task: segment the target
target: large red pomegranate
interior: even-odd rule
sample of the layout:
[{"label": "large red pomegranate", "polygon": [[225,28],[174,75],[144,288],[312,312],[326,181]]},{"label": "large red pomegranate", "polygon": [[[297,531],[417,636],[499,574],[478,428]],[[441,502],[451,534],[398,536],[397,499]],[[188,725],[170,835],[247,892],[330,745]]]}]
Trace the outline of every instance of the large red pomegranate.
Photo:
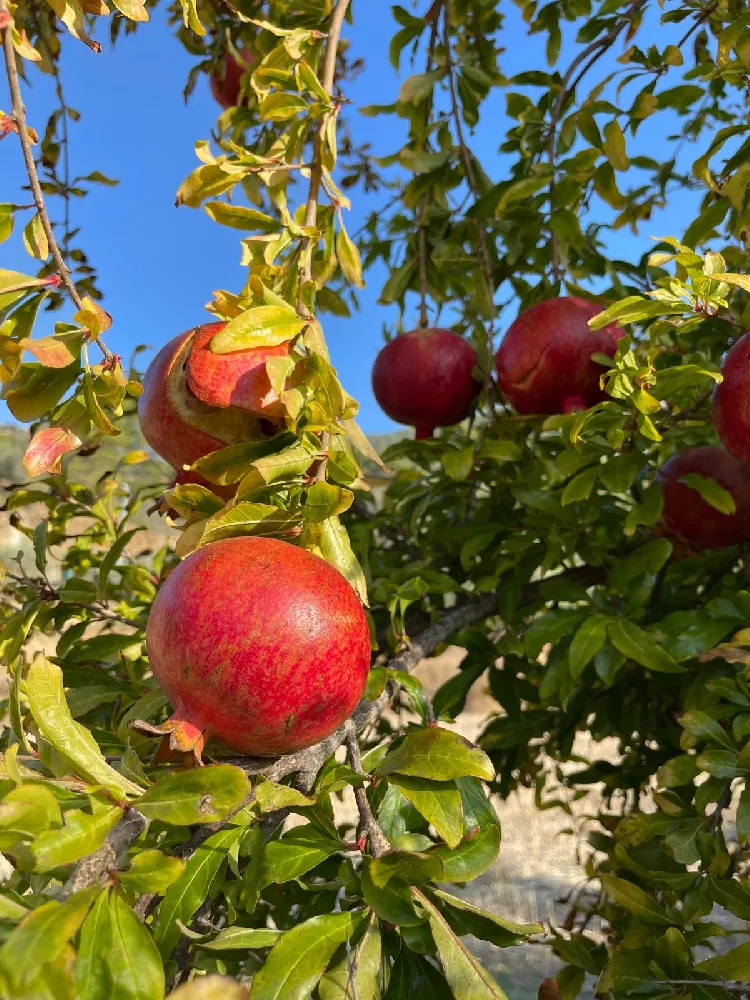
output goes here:
[{"label": "large red pomegranate", "polygon": [[139,723],[133,728],[150,735],[168,735],[170,749],[200,756],[204,742],[211,738],[240,753],[269,756],[301,750],[325,738],[352,713],[363,693],[370,662],[370,637],[367,621],[357,594],[342,575],[322,558],[286,542],[260,537],[242,537],[217,541],[193,553],[172,572],[158,594],[148,620],[146,639],[152,671],[166,692],[176,712],[162,728]]},{"label": "large red pomegranate", "polygon": [[743,461],[750,461],[750,334],[745,333],[732,347],[727,354],[721,369],[723,380],[716,388],[713,403],[713,417],[717,432],[726,449],[736,458]]},{"label": "large red pomegranate", "polygon": [[153,449],[178,471],[210,453],[227,445],[265,438],[268,429],[256,415],[235,407],[216,407],[205,404],[191,392],[187,382],[185,369],[194,337],[205,327],[199,327],[173,338],[154,358],[144,377],[144,391],[138,402],[138,414],[144,436]]},{"label": "large red pomegranate", "polygon": [[614,324],[592,333],[587,321],[603,310],[599,304],[572,296],[550,299],[537,303],[519,315],[507,331],[496,356],[496,367],[500,390],[520,414],[541,414],[566,413],[587,408],[608,397],[598,384],[604,367],[590,359],[593,353],[602,353],[613,357],[619,340],[626,332]]},{"label": "large red pomegranate", "polygon": [[225,354],[215,354],[210,347],[212,338],[227,324],[219,322],[205,325],[197,329],[188,354],[186,372],[187,384],[193,395],[206,404],[217,407],[227,407],[234,406],[269,418],[282,416],[284,411],[278,395],[271,385],[265,366],[266,358],[289,356],[290,342],[274,346],[241,350]]},{"label": "large red pomegranate", "polygon": [[[672,456],[659,470],[659,479],[664,497],[663,522],[668,532],[694,550],[718,549],[750,540],[750,467],[740,462],[719,446],[700,446]],[[731,515],[724,514],[703,499],[697,490],[679,481],[690,472],[713,480],[733,495],[737,511]]]},{"label": "large red pomegranate", "polygon": [[383,411],[395,421],[416,427],[416,440],[430,437],[436,427],[453,425],[466,418],[481,387],[471,373],[477,363],[476,352],[469,342],[453,331],[437,328],[426,328],[404,333],[390,341],[379,353],[372,372],[372,383],[375,396]]},{"label": "large red pomegranate", "polygon": [[[215,99],[224,110],[237,106],[239,101],[242,76],[247,72],[247,67],[242,67],[231,54],[227,53],[224,58],[221,68],[210,75],[210,88]],[[250,66],[253,59],[252,50],[243,47],[241,54],[244,61]],[[243,97],[242,104],[247,102]]]}]

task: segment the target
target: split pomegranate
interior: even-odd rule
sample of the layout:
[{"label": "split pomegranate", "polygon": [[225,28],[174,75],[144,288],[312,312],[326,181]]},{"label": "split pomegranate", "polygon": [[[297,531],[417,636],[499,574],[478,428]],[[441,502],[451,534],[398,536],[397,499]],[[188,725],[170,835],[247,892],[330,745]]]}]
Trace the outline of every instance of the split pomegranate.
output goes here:
[{"label": "split pomegranate", "polygon": [[[700,446],[671,457],[658,472],[664,498],[663,521],[668,533],[694,550],[718,549],[750,540],[750,469],[719,446]],[[730,515],[722,513],[702,498],[698,491],[680,480],[690,472],[714,480],[732,495],[737,511]]]},{"label": "split pomegranate", "polygon": [[437,427],[453,425],[466,418],[481,387],[471,374],[477,363],[476,352],[469,342],[453,331],[437,328],[426,328],[404,333],[390,341],[379,353],[372,372],[372,383],[375,396],[380,406],[392,420],[416,427],[416,440],[429,438]]},{"label": "split pomegranate", "polygon": [[189,390],[185,370],[194,338],[206,327],[198,327],[174,338],[154,358],[144,377],[144,391],[138,402],[138,414],[144,436],[151,447],[177,471],[220,448],[245,441],[260,440],[270,435],[268,424],[251,413],[235,407],[219,407],[206,405]]},{"label": "split pomegranate", "polygon": [[171,750],[186,753],[199,760],[205,740],[213,739],[240,753],[265,756],[289,753],[315,744],[335,730],[351,713],[362,696],[370,664],[370,637],[366,617],[355,591],[338,571],[318,556],[287,542],[261,537],[242,537],[217,541],[193,553],[172,572],[157,595],[147,624],[146,641],[151,667],[175,709],[173,717],[160,728],[137,722],[133,728],[144,734],[164,737]]},{"label": "split pomegranate", "polygon": [[220,322],[204,325],[196,330],[187,359],[186,375],[188,387],[196,397],[206,404],[217,407],[227,407],[234,406],[269,418],[282,416],[284,411],[278,395],[271,385],[265,366],[267,358],[289,356],[290,342],[275,346],[241,350],[225,354],[215,354],[210,345],[213,337],[227,324]]},{"label": "split pomegranate", "polygon": [[496,367],[499,386],[506,398],[520,414],[542,414],[567,413],[588,408],[607,397],[599,382],[604,367],[590,359],[593,353],[602,353],[612,357],[625,330],[613,324],[594,332],[589,329],[588,320],[602,311],[600,304],[571,296],[554,298],[537,303],[519,315],[507,331],[496,356]]},{"label": "split pomegranate", "polygon": [[[247,103],[244,97],[240,103],[240,91],[242,78],[248,67],[242,67],[231,54],[227,53],[224,58],[221,70],[214,73],[210,76],[210,86],[212,94],[220,106],[226,110],[241,104]],[[252,63],[253,57],[251,50],[244,47],[241,51],[242,58],[248,65]]]},{"label": "split pomegranate", "polygon": [[736,458],[742,461],[750,461],[750,334],[746,333],[738,339],[727,354],[721,369],[723,380],[715,389],[713,404],[713,417],[717,432],[725,448]]}]

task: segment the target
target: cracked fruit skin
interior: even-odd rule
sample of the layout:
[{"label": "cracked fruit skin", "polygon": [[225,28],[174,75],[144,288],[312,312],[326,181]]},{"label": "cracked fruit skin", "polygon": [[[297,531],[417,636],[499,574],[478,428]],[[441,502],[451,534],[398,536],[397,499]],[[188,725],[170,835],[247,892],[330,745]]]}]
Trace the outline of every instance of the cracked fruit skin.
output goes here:
[{"label": "cracked fruit skin", "polygon": [[[237,106],[239,100],[242,75],[247,71],[245,67],[241,66],[231,54],[227,53],[224,59],[221,71],[213,73],[210,77],[210,86],[213,97],[224,110]],[[252,65],[253,58],[251,50],[243,47],[241,54],[246,63]],[[246,100],[243,96],[242,104],[246,104]]]},{"label": "cracked fruit skin", "polygon": [[290,342],[274,346],[248,349],[219,355],[212,351],[210,344],[214,336],[226,326],[224,322],[203,325],[196,331],[187,360],[186,374],[188,389],[200,400],[208,405],[218,407],[236,407],[270,418],[283,416],[284,410],[278,395],[272,386],[264,364],[268,358],[289,356]]},{"label": "cracked fruit skin", "polygon": [[721,369],[723,380],[715,389],[713,401],[713,419],[718,434],[725,448],[738,460],[750,462],[750,334],[744,333],[728,352]]},{"label": "cracked fruit skin", "polygon": [[[750,468],[737,460],[720,446],[700,446],[675,455],[660,468],[658,476],[664,498],[663,521],[668,533],[694,551],[718,549],[741,543],[750,539]],[[737,511],[731,515],[722,513],[702,498],[698,491],[679,480],[691,472],[716,481],[719,485],[732,494]]]},{"label": "cracked fruit skin", "polygon": [[[148,445],[178,472],[214,451],[229,445],[266,438],[277,429],[255,414],[233,407],[216,407],[205,404],[192,393],[187,383],[186,368],[193,341],[206,327],[200,326],[175,337],[160,350],[147,369],[143,381],[144,391],[138,401],[138,412],[141,428]],[[195,473],[191,480],[215,488]]]},{"label": "cracked fruit skin", "polygon": [[295,752],[321,741],[347,719],[362,697],[370,665],[370,632],[359,597],[343,576],[319,556],[283,541],[261,537],[240,537],[216,541],[194,552],[171,573],[157,595],[148,620],[146,639],[151,668],[176,710],[172,719],[150,735],[169,734],[171,748],[199,756],[204,741],[212,739],[243,754],[266,756]]},{"label": "cracked fruit skin", "polygon": [[397,422],[416,427],[416,440],[430,438],[437,426],[451,426],[465,419],[481,387],[471,374],[477,363],[476,352],[468,341],[453,331],[437,328],[425,328],[402,334],[392,340],[380,351],[373,367],[372,384],[376,400],[387,415]]},{"label": "cracked fruit skin", "polygon": [[499,388],[518,413],[525,415],[567,413],[585,409],[610,397],[600,388],[599,380],[605,369],[591,358],[592,353],[602,353],[612,357],[616,351],[618,340],[625,335],[625,330],[613,324],[594,332],[589,329],[587,321],[602,311],[602,305],[576,297],[571,296],[549,299],[538,303],[521,313],[508,329],[496,356],[496,366]]}]

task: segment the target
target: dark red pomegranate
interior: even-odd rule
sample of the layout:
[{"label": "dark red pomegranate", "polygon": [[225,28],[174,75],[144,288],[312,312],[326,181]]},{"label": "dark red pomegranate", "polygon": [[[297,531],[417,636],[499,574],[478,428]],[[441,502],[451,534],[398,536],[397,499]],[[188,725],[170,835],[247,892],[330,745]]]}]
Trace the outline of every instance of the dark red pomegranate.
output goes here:
[{"label": "dark red pomegranate", "polygon": [[186,368],[194,337],[199,335],[206,327],[198,327],[174,338],[156,356],[149,366],[144,378],[144,391],[138,402],[138,413],[142,431],[147,441],[155,451],[179,472],[206,455],[227,445],[262,439],[270,435],[264,420],[245,410],[234,407],[209,406],[196,397],[189,388],[186,377]]},{"label": "dark red pomegranate", "polygon": [[322,558],[286,542],[260,537],[242,537],[217,541],[193,553],[172,572],[157,595],[147,624],[146,641],[152,670],[176,710],[172,718],[160,728],[137,722],[133,728],[148,735],[168,735],[170,749],[200,757],[204,742],[212,738],[239,753],[266,756],[289,753],[313,745],[327,736],[350,715],[363,694],[370,663],[370,631],[358,596],[343,576]]},{"label": "dark red pomegranate", "polygon": [[[242,67],[231,54],[227,53],[223,61],[221,69],[210,76],[210,88],[215,99],[224,110],[237,106],[239,101],[242,76],[247,71],[247,67]],[[252,50],[244,47],[241,51],[242,58],[249,66],[253,60]],[[245,97],[240,103],[246,103]]]},{"label": "dark red pomegranate", "polygon": [[519,315],[507,331],[496,356],[496,366],[499,386],[506,398],[520,414],[543,414],[566,413],[587,408],[607,398],[599,383],[604,367],[590,359],[593,353],[603,353],[611,357],[625,331],[614,324],[592,333],[587,321],[602,311],[602,305],[573,296],[549,299],[534,305]]},{"label": "dark red pomegranate", "polygon": [[471,374],[477,363],[476,352],[469,342],[452,331],[438,328],[427,328],[402,334],[389,342],[379,353],[372,372],[372,383],[375,396],[380,406],[392,420],[416,427],[416,440],[430,437],[437,426],[451,426],[466,418],[481,387]]},{"label": "dark red pomegranate", "polygon": [[745,333],[732,347],[727,354],[721,369],[723,380],[716,388],[713,401],[713,417],[717,432],[725,448],[736,458],[742,461],[750,461],[750,334]]},{"label": "dark red pomegranate", "polygon": [[[695,551],[724,548],[750,539],[750,468],[737,460],[720,446],[703,446],[687,450],[670,458],[658,472],[664,498],[663,521],[668,533]],[[679,481],[690,472],[714,480],[734,497],[736,512],[731,515],[723,514],[702,498],[697,490]]]},{"label": "dark red pomegranate", "polygon": [[189,389],[202,402],[215,407],[236,407],[271,418],[283,416],[284,411],[278,395],[271,385],[265,366],[266,358],[289,356],[290,342],[275,346],[242,350],[226,354],[217,354],[212,351],[210,345],[212,339],[227,324],[220,322],[205,325],[197,329],[187,358],[186,376]]}]

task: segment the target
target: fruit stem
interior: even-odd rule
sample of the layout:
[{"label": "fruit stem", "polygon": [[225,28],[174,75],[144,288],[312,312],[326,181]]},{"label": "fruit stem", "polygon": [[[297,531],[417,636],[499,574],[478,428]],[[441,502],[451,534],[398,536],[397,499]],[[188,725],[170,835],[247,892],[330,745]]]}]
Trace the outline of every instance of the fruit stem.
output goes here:
[{"label": "fruit stem", "polygon": [[203,725],[181,716],[178,711],[162,725],[156,726],[143,720],[131,720],[127,727],[140,735],[150,738],[161,738],[161,742],[153,758],[153,763],[165,763],[171,761],[182,761],[186,767],[203,766],[202,753],[204,748],[207,730]]},{"label": "fruit stem", "polygon": [[415,429],[415,440],[419,441],[428,439],[434,436],[435,427],[428,425],[417,425]]}]

